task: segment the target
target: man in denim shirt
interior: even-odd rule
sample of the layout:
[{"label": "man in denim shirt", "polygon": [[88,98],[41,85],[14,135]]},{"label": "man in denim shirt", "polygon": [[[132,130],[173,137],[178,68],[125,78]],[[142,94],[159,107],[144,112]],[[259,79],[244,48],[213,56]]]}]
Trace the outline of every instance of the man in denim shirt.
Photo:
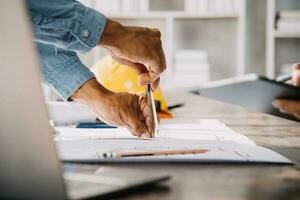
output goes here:
[{"label": "man in denim shirt", "polygon": [[129,27],[123,26],[119,23],[109,19],[100,13],[77,2],[72,0],[27,0],[27,5],[35,35],[35,39],[43,67],[44,76],[47,82],[66,100],[74,100],[88,105],[97,115],[99,119],[107,123],[127,127],[134,135],[141,136],[148,136],[146,121],[149,120],[147,103],[145,96],[125,93],[115,93],[106,89],[98,82],[97,82],[93,73],[81,63],[76,53],[78,52],[83,53],[89,52],[94,46],[100,46],[107,49],[115,60],[122,64],[128,65],[136,70],[140,84],[146,84],[150,83],[153,90],[158,87],[160,75],[166,68],[164,54],[161,43],[161,36],[159,30],[137,27]]}]

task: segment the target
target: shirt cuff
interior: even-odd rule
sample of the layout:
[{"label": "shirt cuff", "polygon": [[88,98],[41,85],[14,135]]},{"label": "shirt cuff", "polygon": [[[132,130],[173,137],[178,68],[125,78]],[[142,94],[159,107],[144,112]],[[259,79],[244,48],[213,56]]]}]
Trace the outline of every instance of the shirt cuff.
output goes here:
[{"label": "shirt cuff", "polygon": [[[96,46],[106,26],[106,18],[104,15],[93,9],[85,6],[79,2],[75,1],[70,1],[59,3],[58,2],[47,5],[42,5],[42,3],[38,1],[32,1],[29,5],[31,18],[35,32],[35,41],[47,44],[50,44],[62,49],[83,53],[89,52],[92,48]],[[57,8],[52,6],[59,4]]]},{"label": "shirt cuff", "polygon": [[81,53],[86,53],[90,51],[91,49],[97,45],[100,38],[105,28],[106,24],[106,17],[102,14],[91,8],[82,5],[77,8],[79,9],[78,13],[83,15],[79,18],[80,20],[73,22],[73,26],[74,26],[71,30],[72,35],[76,38],[75,40],[71,41],[68,45],[70,49],[79,49]]},{"label": "shirt cuff", "polygon": [[95,78],[95,75],[87,68],[80,62],[74,62],[68,66],[65,70],[56,75],[55,79],[51,84],[62,97],[65,101],[72,101],[70,98],[78,88],[79,88],[85,83],[92,78]]}]

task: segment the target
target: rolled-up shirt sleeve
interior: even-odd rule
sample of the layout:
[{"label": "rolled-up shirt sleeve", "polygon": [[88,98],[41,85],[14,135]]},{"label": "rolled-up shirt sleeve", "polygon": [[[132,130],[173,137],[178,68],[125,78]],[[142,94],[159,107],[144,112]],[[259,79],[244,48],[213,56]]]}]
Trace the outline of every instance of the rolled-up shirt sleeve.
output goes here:
[{"label": "rolled-up shirt sleeve", "polygon": [[27,0],[27,5],[35,34],[35,41],[43,43],[50,44],[62,49],[83,53],[89,52],[92,48],[96,46],[102,34],[106,24],[106,20],[105,16],[93,9],[85,6],[79,2],[70,0]]},{"label": "rolled-up shirt sleeve", "polygon": [[89,69],[83,65],[77,56],[75,52],[70,51],[63,49],[58,48],[52,45],[41,43],[37,43],[37,48],[40,55],[44,78],[50,86],[54,87],[54,88],[62,97],[66,101],[70,100],[71,95],[83,84],[90,79],[95,77],[93,73]]}]

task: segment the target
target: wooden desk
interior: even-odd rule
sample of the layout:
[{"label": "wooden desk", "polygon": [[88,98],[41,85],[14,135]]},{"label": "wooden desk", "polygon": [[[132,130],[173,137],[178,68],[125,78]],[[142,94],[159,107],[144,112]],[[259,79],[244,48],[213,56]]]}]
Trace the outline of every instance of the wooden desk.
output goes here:
[{"label": "wooden desk", "polygon": [[[296,166],[265,165],[221,164],[160,164],[151,165],[149,164],[121,165],[121,167],[129,167],[135,169],[143,169],[150,173],[156,171],[166,172],[172,174],[172,179],[160,186],[149,189],[114,197],[113,199],[124,200],[152,200],[156,199],[163,200],[210,200],[229,200],[247,199],[251,200],[260,199],[284,200],[291,199],[295,200],[300,198],[300,123],[294,122],[263,114],[248,111],[239,107],[232,106],[181,92],[176,94],[177,101],[181,99],[187,105],[172,112],[178,117],[186,117],[215,118],[225,123],[231,128],[237,132],[245,135],[256,142],[259,145],[270,148],[295,161]],[[85,166],[86,167],[98,168],[102,165]]]}]

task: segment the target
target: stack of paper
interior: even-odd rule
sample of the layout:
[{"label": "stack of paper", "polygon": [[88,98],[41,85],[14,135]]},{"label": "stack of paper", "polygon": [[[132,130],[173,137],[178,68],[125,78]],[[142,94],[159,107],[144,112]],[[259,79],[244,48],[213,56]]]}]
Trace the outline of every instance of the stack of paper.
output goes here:
[{"label": "stack of paper", "polygon": [[300,30],[300,10],[292,9],[294,10],[281,10],[279,13],[279,19],[277,22],[277,29],[281,31],[290,32],[299,32]]},{"label": "stack of paper", "polygon": [[[225,125],[217,120],[203,119],[174,119],[170,120],[162,120],[160,124],[160,131],[156,138],[150,139],[144,138],[140,138],[133,136],[125,128],[107,129],[80,129],[64,127],[56,127],[57,132],[54,137],[61,159],[65,161],[80,162],[173,162],[254,162],[277,163],[290,163],[292,162],[277,153],[262,147],[256,146],[254,142],[242,135],[234,132]],[[179,149],[202,149],[207,150],[203,153],[196,154],[174,155],[146,156],[119,158],[105,158],[103,155],[107,153],[113,153],[123,151],[167,150],[176,150]]]},{"label": "stack of paper", "polygon": [[210,68],[207,51],[198,49],[199,50],[193,49],[184,49],[176,51],[174,59],[174,74],[173,72],[174,79],[174,83],[179,86],[182,87],[193,87],[198,86],[209,81]]}]

